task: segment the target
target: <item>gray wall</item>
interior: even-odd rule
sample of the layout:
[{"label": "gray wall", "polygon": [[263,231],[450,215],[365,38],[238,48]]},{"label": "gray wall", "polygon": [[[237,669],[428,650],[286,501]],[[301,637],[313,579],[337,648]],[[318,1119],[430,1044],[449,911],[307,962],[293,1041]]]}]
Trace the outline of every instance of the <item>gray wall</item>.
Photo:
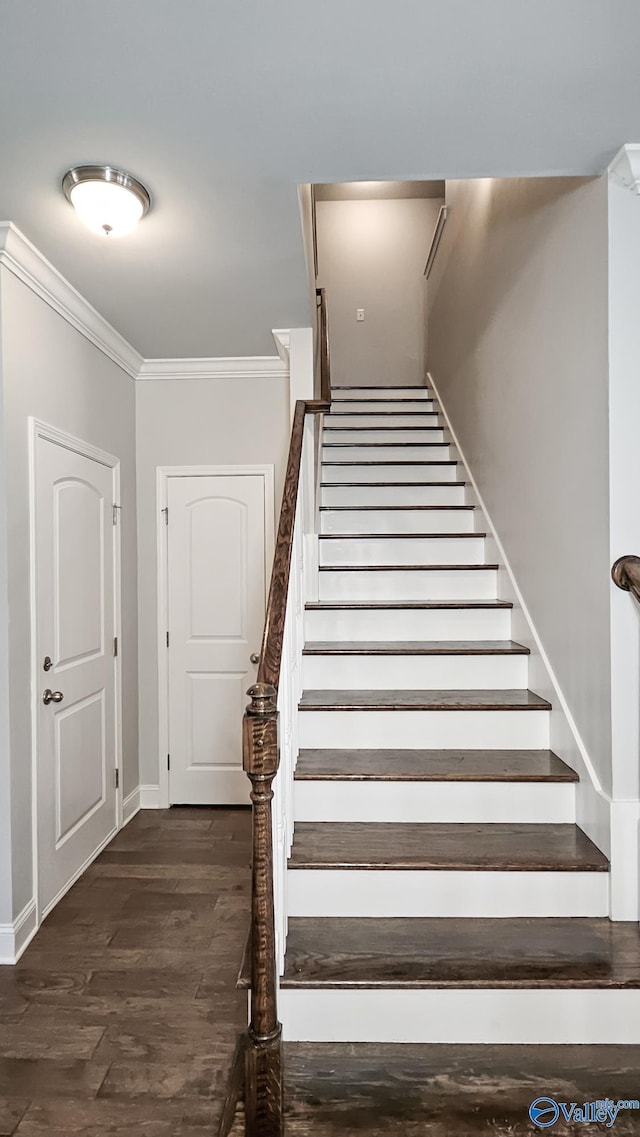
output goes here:
[{"label": "gray wall", "polygon": [[32,897],[31,660],[28,420],[31,415],[120,457],[121,463],[122,537],[122,572],[123,778],[125,795],[138,784],[136,508],[135,468],[134,381],[5,268],[0,269],[5,470],[7,485],[7,551],[9,626],[9,705],[12,855],[13,863],[13,918]]},{"label": "gray wall", "polygon": [[144,785],[157,785],[159,776],[157,650],[157,572],[156,537],[157,529],[156,474],[158,466],[193,465],[273,464],[275,468],[276,511],[279,509],[290,435],[288,379],[284,376],[266,379],[162,380],[136,383],[137,452],[138,456],[139,656],[140,742],[140,782]]},{"label": "gray wall", "polygon": [[[327,289],[333,383],[338,385],[419,384],[424,381],[425,342],[426,335],[424,266],[441,201],[432,199],[327,201],[317,201],[317,219],[319,283]],[[365,322],[356,322],[357,308],[365,308]]]},{"label": "gray wall", "polygon": [[604,788],[611,789],[609,598],[607,212],[606,179],[489,180],[447,183],[448,222],[430,284],[430,368],[498,533],[540,637]]}]

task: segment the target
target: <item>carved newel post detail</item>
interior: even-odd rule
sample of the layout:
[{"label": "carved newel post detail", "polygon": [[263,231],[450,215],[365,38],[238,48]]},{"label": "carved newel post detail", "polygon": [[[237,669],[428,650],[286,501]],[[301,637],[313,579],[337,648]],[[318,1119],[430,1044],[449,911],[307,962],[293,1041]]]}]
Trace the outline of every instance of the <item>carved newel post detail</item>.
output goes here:
[{"label": "carved newel post detail", "polygon": [[284,1132],[281,1045],[281,1026],[277,1019],[276,952],[273,887],[272,784],[278,769],[278,717],[275,688],[271,684],[257,683],[247,692],[251,699],[243,720],[243,766],[252,784],[251,797],[253,805],[251,998],[251,1019],[245,1056],[245,1090],[246,1134],[250,1137],[282,1137]]}]

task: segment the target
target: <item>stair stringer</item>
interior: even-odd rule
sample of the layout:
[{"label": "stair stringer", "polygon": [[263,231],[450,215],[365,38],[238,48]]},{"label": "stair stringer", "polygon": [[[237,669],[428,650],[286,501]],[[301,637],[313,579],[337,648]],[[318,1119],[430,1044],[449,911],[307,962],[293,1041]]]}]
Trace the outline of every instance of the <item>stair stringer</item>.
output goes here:
[{"label": "stair stringer", "polygon": [[475,505],[482,520],[481,528],[487,532],[486,543],[487,560],[498,562],[498,597],[513,602],[512,623],[512,639],[530,648],[528,685],[552,703],[550,745],[554,752],[578,773],[580,780],[576,786],[576,821],[587,835],[611,860],[611,920],[636,920],[640,917],[639,894],[640,875],[638,870],[640,802],[615,802],[602,786],[520,588],[497,531],[454,430],[432,374],[427,372],[427,384],[433,388],[453,449],[465,471],[467,503]]}]

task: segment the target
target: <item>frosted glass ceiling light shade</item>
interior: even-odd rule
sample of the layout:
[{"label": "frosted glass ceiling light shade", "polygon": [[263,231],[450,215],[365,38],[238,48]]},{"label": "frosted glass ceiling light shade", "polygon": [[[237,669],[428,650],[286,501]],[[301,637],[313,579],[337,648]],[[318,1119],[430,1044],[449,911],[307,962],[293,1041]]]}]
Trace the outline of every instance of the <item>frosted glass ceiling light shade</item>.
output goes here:
[{"label": "frosted glass ceiling light shade", "polygon": [[130,232],[151,207],[149,193],[141,183],[124,171],[108,166],[87,165],[72,168],[63,176],[62,187],[65,195],[76,210],[82,222],[92,231],[104,236],[118,237]]}]

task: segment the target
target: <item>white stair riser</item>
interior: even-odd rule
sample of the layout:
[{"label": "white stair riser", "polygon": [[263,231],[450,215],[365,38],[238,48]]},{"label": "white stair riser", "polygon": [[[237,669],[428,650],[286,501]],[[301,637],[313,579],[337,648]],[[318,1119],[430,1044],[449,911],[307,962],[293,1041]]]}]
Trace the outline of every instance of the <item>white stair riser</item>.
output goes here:
[{"label": "white stair riser", "polygon": [[319,579],[319,600],[324,601],[366,602],[371,601],[419,601],[469,599],[495,599],[497,595],[497,569],[471,570],[453,570],[441,569],[406,571],[395,569],[379,572],[365,570],[357,572],[345,570],[321,572]]},{"label": "white stair riser", "polygon": [[605,917],[609,911],[609,889],[608,874],[604,872],[459,871],[359,869],[289,869],[287,873],[288,916],[381,918],[394,917],[482,917],[487,918],[514,917]]},{"label": "white stair riser", "polygon": [[305,639],[313,641],[367,640],[371,641],[509,639],[511,635],[511,609],[445,609],[423,610],[417,609],[351,610],[307,611],[305,615]]},{"label": "white stair riser", "polygon": [[391,539],[362,537],[352,538],[345,536],[319,542],[320,565],[387,565],[392,566],[432,564],[453,565],[467,564],[480,565],[485,559],[485,542],[483,537],[454,538],[450,537],[422,538],[411,535],[407,537],[398,537]]},{"label": "white stair riser", "polygon": [[299,744],[301,748],[377,748],[488,749],[545,749],[549,747],[549,712],[516,710],[346,710],[342,711],[304,710],[299,713]]},{"label": "white stair riser", "polygon": [[425,398],[419,398],[416,403],[413,398],[408,402],[404,399],[399,399],[395,396],[391,399],[368,398],[365,403],[362,399],[331,399],[331,411],[326,413],[330,415],[336,410],[344,410],[357,414],[370,414],[375,410],[383,410],[388,413],[390,409],[401,414],[411,414],[417,410],[433,410],[437,412],[439,406],[438,400],[433,397],[433,392],[427,392]]},{"label": "white stair riser", "polygon": [[[283,1037],[286,1041],[463,1044],[640,1044],[640,990],[575,989],[461,988],[410,990],[404,989],[339,989],[285,989],[280,992],[278,1010],[283,1026]],[[618,1115],[619,1120],[636,1115],[622,1110]],[[629,1098],[638,1097],[636,1091],[629,1091]]]},{"label": "white stair riser", "polygon": [[426,443],[397,446],[380,444],[373,445],[368,447],[348,444],[340,446],[324,444],[322,448],[322,461],[336,460],[345,461],[417,461],[421,462],[434,461],[446,461],[451,457],[449,445],[430,445]]},{"label": "white stair riser", "polygon": [[518,823],[543,824],[575,822],[575,783],[491,782],[375,781],[305,781],[294,783],[294,821],[324,822],[471,823]]},{"label": "white stair riser", "polygon": [[351,510],[325,511],[320,512],[320,525],[322,534],[385,533],[431,533],[474,532],[475,512],[471,510],[448,510],[444,509],[430,510]]},{"label": "white stair riser", "polygon": [[333,399],[330,412],[328,412],[324,422],[336,412],[360,415],[374,414],[377,410],[382,410],[386,414],[408,415],[423,412],[427,414],[439,414],[439,406],[436,399],[420,399],[416,402],[406,402],[401,399],[369,399],[365,402],[360,399]]},{"label": "white stair riser", "polygon": [[411,443],[421,445],[438,443],[445,441],[442,428],[425,430],[419,429],[393,430],[369,428],[345,429],[330,429],[326,428],[323,433],[323,446],[339,442],[357,445],[364,443],[378,443],[382,444],[399,443]]},{"label": "white stair riser", "polygon": [[[336,452],[323,458],[322,481],[326,483],[339,482],[428,482],[457,481],[460,477],[460,469],[458,463],[445,463],[446,455],[438,454],[433,465],[424,465],[422,458],[418,465],[395,464],[399,461],[397,453],[391,460],[394,465],[380,465],[380,455],[368,452],[363,461],[368,464],[357,463],[348,465],[341,464],[350,461],[347,457]],[[403,492],[403,488],[393,492]]]},{"label": "white stair riser", "polygon": [[418,412],[374,414],[363,412],[348,414],[343,413],[327,415],[324,420],[324,426],[325,430],[345,429],[349,428],[353,430],[407,427],[418,429],[427,427],[442,426],[438,412],[429,407]]},{"label": "white stair riser", "polygon": [[432,398],[433,394],[428,387],[395,387],[388,389],[374,386],[362,387],[336,388],[332,393],[332,399],[339,404],[341,400],[369,400],[374,399],[386,402],[393,399],[414,398],[426,399],[428,397]]},{"label": "white stair riser", "polygon": [[449,486],[378,486],[322,485],[321,490],[321,504],[328,506],[344,505],[353,506],[372,505],[382,507],[398,504],[409,505],[439,505],[452,506],[465,504],[465,487],[453,485]]},{"label": "white stair riser", "polygon": [[347,690],[368,689],[384,690],[421,689],[429,690],[506,689],[520,689],[528,687],[528,656],[466,656],[462,655],[406,656],[364,656],[306,655],[303,659],[303,680],[305,689],[343,689]]}]

